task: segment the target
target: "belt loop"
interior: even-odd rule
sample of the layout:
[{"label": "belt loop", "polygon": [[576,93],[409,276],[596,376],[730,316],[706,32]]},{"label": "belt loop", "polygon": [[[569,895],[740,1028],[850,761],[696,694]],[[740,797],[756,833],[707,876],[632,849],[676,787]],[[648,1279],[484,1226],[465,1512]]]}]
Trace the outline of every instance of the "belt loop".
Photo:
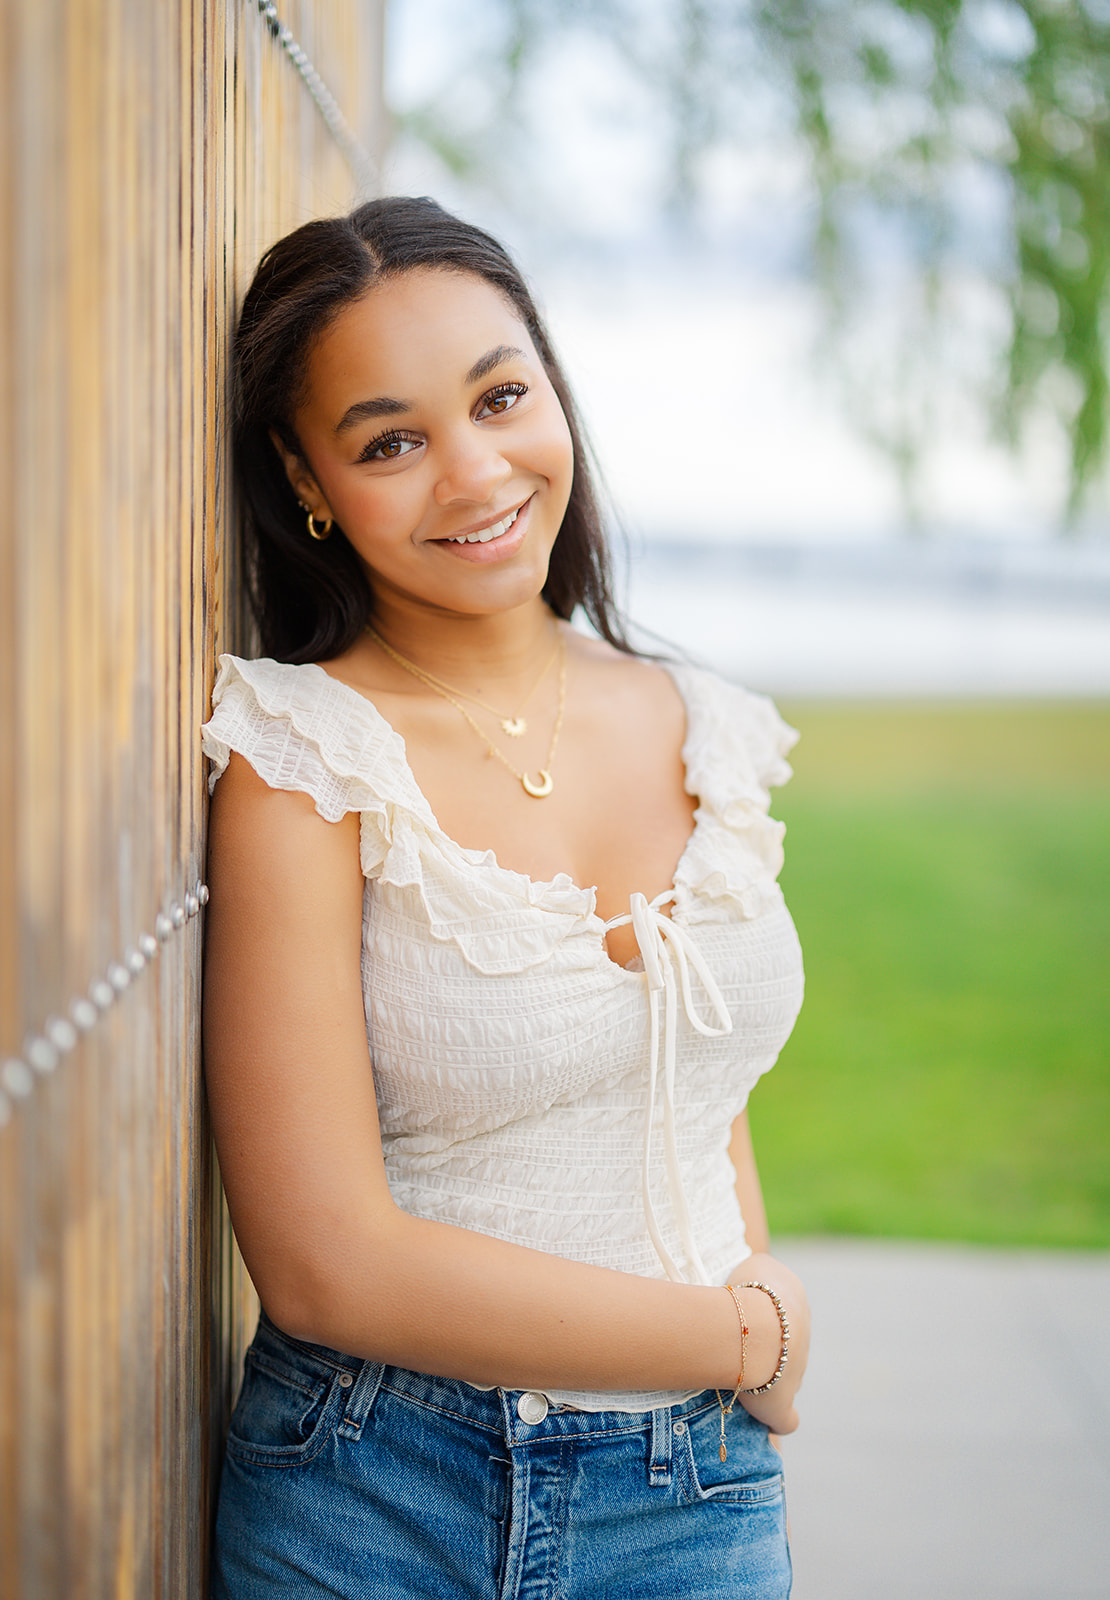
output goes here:
[{"label": "belt loop", "polygon": [[672,1479],[672,1442],[671,1411],[669,1407],[654,1409],[651,1414],[651,1442],[649,1480],[650,1486],[669,1486]]},{"label": "belt loop", "polygon": [[385,1368],[383,1363],[365,1360],[350,1392],[350,1396],[344,1417],[337,1431],[342,1436],[356,1440],[361,1437],[361,1428],[368,1415],[376,1397]]}]

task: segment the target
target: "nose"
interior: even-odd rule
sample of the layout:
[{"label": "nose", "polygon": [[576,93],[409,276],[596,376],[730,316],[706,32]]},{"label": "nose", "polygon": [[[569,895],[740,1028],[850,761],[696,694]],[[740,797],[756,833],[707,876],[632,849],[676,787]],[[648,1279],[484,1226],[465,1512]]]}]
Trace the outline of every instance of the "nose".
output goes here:
[{"label": "nose", "polygon": [[512,464],[501,454],[496,438],[469,423],[467,428],[453,439],[449,450],[444,457],[435,489],[435,498],[439,504],[446,506],[459,500],[484,505],[501,485],[509,481],[513,471]]}]

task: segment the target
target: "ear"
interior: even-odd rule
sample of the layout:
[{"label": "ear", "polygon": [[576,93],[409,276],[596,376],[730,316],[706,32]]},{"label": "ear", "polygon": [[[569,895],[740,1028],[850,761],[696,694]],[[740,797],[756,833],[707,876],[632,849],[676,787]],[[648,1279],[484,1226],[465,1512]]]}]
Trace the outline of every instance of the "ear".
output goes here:
[{"label": "ear", "polygon": [[282,440],[275,429],[270,428],[269,436],[281,460],[288,480],[299,501],[317,517],[325,518],[331,515],[327,502],[304,458],[298,453],[289,449]]}]

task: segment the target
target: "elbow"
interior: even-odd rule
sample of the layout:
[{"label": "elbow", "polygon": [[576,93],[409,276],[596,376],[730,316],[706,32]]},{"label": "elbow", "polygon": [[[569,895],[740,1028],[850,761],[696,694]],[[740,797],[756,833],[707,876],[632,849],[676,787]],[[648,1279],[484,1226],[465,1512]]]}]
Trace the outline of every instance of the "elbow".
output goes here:
[{"label": "elbow", "polygon": [[287,1284],[278,1289],[268,1290],[260,1295],[263,1310],[270,1321],[287,1336],[300,1342],[335,1349],[341,1348],[334,1338],[336,1316],[328,1314],[329,1309],[325,1300],[299,1291],[296,1284]]},{"label": "elbow", "polygon": [[381,1350],[392,1343],[389,1334],[390,1309],[396,1297],[389,1289],[395,1278],[393,1252],[399,1242],[395,1230],[378,1220],[372,1238],[344,1236],[331,1238],[328,1245],[274,1260],[271,1271],[254,1280],[267,1318],[292,1338],[362,1358],[382,1359]]},{"label": "elbow", "polygon": [[271,1322],[292,1339],[365,1359],[374,1355],[375,1329],[359,1316],[360,1307],[330,1284],[318,1282],[311,1273],[299,1277],[288,1277],[280,1286],[274,1285],[259,1293],[263,1308]]}]

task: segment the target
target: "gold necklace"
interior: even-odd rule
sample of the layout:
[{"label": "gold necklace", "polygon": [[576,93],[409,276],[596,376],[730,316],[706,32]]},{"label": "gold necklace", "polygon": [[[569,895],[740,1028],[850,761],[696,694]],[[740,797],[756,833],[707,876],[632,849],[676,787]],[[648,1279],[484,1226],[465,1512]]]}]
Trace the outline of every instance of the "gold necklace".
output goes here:
[{"label": "gold necklace", "polygon": [[[556,643],[539,674],[515,713],[504,714],[479,697],[448,684],[423,668],[417,670],[427,684],[441,692],[476,704],[496,718],[503,732],[513,739],[523,736],[528,730],[528,723],[521,713],[531,700],[546,677],[559,651],[560,637],[557,630]],[[400,664],[411,670],[413,664],[393,650],[379,635],[373,634],[377,641]]]},{"label": "gold necklace", "polygon": [[[559,688],[557,712],[545,766],[539,769],[537,780],[533,781],[527,773],[517,771],[471,715],[458,697],[464,693],[448,686],[403,656],[385,641],[371,625],[367,623],[365,631],[386,653],[407,671],[453,705],[465,719],[489,750],[521,784],[525,792],[533,798],[545,798],[554,791],[551,770],[564,716],[566,679],[566,651],[564,634],[559,631],[554,654],[559,656]],[[550,660],[528,697],[534,692],[550,666]],[[474,696],[465,696],[480,705],[484,704]]]}]

